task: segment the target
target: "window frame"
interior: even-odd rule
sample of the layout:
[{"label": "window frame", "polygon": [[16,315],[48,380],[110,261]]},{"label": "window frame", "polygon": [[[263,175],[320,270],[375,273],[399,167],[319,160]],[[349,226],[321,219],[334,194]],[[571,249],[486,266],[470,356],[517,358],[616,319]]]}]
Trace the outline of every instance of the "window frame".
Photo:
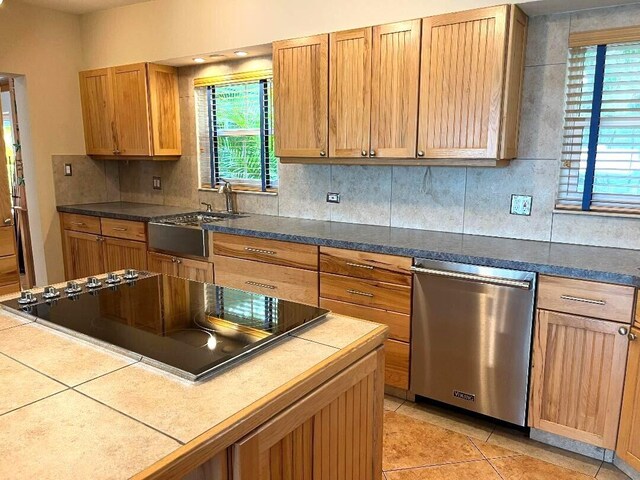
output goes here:
[{"label": "window frame", "polygon": [[[275,154],[271,160],[269,156],[270,144],[269,137],[274,135],[273,127],[268,121],[268,114],[264,104],[268,104],[268,109],[273,109],[273,100],[272,85],[273,73],[271,69],[260,70],[210,77],[194,79],[194,88],[206,87],[206,99],[209,143],[210,169],[211,178],[206,183],[202,177],[199,182],[201,190],[216,190],[223,182],[220,176],[218,164],[219,157],[217,140],[221,136],[239,136],[235,132],[231,135],[218,135],[216,129],[215,88],[226,85],[248,83],[259,83],[261,87],[260,92],[260,127],[249,131],[258,131],[260,136],[261,178],[259,182],[246,182],[232,181],[238,179],[231,179],[235,191],[275,194],[278,190],[278,185],[271,182],[270,170],[274,161],[277,165],[278,159]],[[198,162],[202,161],[198,157]]]}]

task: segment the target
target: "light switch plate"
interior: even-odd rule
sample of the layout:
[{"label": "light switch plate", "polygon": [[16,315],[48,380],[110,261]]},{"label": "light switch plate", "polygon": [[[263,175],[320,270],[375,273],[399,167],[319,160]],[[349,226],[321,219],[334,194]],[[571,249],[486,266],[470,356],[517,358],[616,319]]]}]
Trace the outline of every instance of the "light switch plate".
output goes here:
[{"label": "light switch plate", "polygon": [[528,195],[521,195],[513,194],[511,197],[511,204],[510,213],[513,215],[517,215],[530,216],[532,207],[532,196]]},{"label": "light switch plate", "polygon": [[326,201],[329,203],[334,203],[339,204],[340,202],[340,193],[330,192],[327,193]]},{"label": "light switch plate", "polygon": [[161,177],[154,176],[153,179],[153,189],[156,190],[160,190],[162,189],[161,184]]},{"label": "light switch plate", "polygon": [[68,163],[65,163],[64,166],[64,176],[72,176],[72,164]]}]

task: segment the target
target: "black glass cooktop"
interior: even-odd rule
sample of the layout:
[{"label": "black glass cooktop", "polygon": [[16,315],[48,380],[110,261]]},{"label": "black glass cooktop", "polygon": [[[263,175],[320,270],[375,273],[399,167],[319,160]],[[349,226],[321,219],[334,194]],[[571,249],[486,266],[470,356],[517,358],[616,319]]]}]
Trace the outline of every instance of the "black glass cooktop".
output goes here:
[{"label": "black glass cooktop", "polygon": [[90,290],[81,284],[82,292],[70,295],[61,291],[58,299],[44,300],[39,294],[31,305],[20,305],[17,300],[3,302],[4,306],[30,316],[35,316],[40,323],[104,344],[108,344],[140,356],[146,362],[190,380],[199,380],[298,328],[324,317],[328,311],[311,306],[299,304],[249,292],[162,275],[141,273],[138,279]]}]

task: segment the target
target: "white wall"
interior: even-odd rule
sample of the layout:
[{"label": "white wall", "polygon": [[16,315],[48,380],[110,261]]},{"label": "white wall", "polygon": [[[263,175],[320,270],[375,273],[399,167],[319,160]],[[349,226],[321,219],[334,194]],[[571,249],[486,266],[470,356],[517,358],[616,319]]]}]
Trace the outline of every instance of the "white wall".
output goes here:
[{"label": "white wall", "polygon": [[63,280],[63,271],[61,241],[55,203],[51,156],[56,153],[79,154],[84,153],[84,146],[77,74],[82,63],[81,50],[80,23],[79,17],[36,7],[14,0],[5,2],[0,8],[0,72],[21,75],[17,81],[18,114],[21,122],[21,134],[35,267],[37,284]]}]

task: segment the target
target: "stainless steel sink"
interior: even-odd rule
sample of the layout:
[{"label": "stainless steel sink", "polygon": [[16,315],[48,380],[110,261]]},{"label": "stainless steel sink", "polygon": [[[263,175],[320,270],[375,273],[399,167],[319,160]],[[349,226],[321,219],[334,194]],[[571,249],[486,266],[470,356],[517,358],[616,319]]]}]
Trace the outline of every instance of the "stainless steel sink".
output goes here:
[{"label": "stainless steel sink", "polygon": [[223,212],[195,212],[187,214],[174,216],[158,219],[148,224],[148,237],[150,249],[157,250],[171,254],[204,257],[208,257],[209,251],[208,231],[202,228],[203,224],[223,221],[234,218],[240,218],[247,215],[234,214]]}]

